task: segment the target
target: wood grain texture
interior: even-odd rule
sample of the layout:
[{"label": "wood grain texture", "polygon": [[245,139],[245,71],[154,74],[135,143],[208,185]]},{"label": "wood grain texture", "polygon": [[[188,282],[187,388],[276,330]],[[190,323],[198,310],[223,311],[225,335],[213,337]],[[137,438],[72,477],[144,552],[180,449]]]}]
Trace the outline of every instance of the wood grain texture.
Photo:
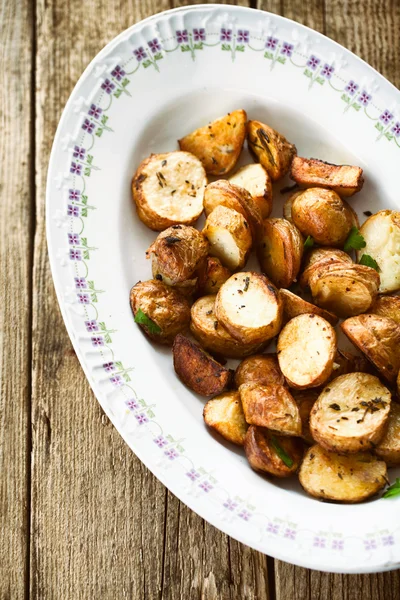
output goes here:
[{"label": "wood grain texture", "polygon": [[30,307],[34,193],[32,186],[32,134],[31,130],[32,108],[33,28],[30,1],[10,2],[2,0],[0,4],[0,113],[1,125],[0,148],[1,163],[0,230],[0,338],[0,501],[0,599],[24,599],[27,563],[29,508],[30,399],[31,312]]}]

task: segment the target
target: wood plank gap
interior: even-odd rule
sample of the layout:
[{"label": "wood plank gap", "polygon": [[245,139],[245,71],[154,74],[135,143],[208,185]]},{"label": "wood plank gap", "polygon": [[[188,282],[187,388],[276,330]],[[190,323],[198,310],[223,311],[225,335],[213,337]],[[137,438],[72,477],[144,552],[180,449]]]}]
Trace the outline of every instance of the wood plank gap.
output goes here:
[{"label": "wood plank gap", "polygon": [[272,556],[267,556],[267,568],[268,586],[268,590],[269,600],[276,600],[276,591],[275,568],[275,560]]},{"label": "wood plank gap", "polygon": [[167,522],[168,508],[168,490],[169,489],[165,488],[164,493],[165,493],[164,506],[164,516],[163,539],[163,550],[161,566],[161,582],[159,599],[162,600],[164,591],[164,569],[165,565],[166,543]]}]

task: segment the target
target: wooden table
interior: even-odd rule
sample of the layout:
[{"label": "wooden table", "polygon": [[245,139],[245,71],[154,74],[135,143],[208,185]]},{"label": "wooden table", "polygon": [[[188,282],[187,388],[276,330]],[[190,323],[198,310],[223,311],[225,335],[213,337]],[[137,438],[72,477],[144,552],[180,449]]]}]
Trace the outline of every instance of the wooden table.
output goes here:
[{"label": "wooden table", "polygon": [[[0,282],[1,364],[0,431],[0,600],[36,599],[41,600],[198,599],[311,600],[396,600],[400,592],[400,572],[363,576],[330,575],[299,568],[268,558],[230,539],[189,510],[161,485],[131,452],[101,410],[86,381],[69,340],[57,304],[49,268],[45,232],[45,184],[50,149],[60,114],[81,72],[98,51],[119,32],[144,17],[187,2],[169,0],[1,0],[1,71],[0,102],[1,126]],[[328,35],[361,56],[399,87],[400,81],[400,1],[392,0],[240,0],[239,4],[261,8],[299,21]]]}]

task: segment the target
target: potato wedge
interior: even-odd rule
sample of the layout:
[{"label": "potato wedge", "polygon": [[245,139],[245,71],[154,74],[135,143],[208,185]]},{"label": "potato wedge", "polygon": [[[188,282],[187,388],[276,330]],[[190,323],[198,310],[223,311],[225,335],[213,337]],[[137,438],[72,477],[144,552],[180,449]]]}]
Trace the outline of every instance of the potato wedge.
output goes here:
[{"label": "potato wedge", "polygon": [[288,197],[284,203],[283,208],[283,217],[287,220],[291,222],[293,222],[292,215],[292,205],[296,197],[303,193],[303,190],[300,190],[293,193]]},{"label": "potato wedge", "polygon": [[191,153],[197,157],[202,163],[205,169],[208,174],[217,175],[226,174],[232,170],[236,164],[241,152],[246,135],[247,125],[247,116],[245,111],[241,109],[232,112],[214,121],[209,124],[194,131],[178,141],[180,149]]},{"label": "potato wedge", "polygon": [[354,223],[354,216],[353,212],[349,207],[340,197],[335,191],[318,188],[309,188],[302,193],[296,196],[291,205],[291,213],[293,222],[300,231],[305,237],[311,236],[315,242],[323,246],[327,246],[342,247],[344,244]]},{"label": "potato wedge", "polygon": [[355,503],[361,502],[374,495],[387,484],[387,470],[385,462],[378,459],[373,455],[367,452],[346,456],[327,451],[317,444],[307,450],[299,471],[299,480],[305,491],[314,497],[338,502]]},{"label": "potato wedge", "polygon": [[287,141],[285,137],[267,125],[260,122],[250,120],[248,123],[248,147],[254,156],[266,170],[270,176],[273,182],[278,180],[285,176],[289,169],[293,158],[297,152],[296,147]]},{"label": "potato wedge", "polygon": [[208,256],[198,273],[198,287],[199,295],[205,295],[216,294],[222,285],[233,273],[227,268],[223,266],[218,258]]},{"label": "potato wedge", "polygon": [[310,431],[310,423],[309,425],[311,411],[313,406],[318,398],[320,391],[315,389],[308,389],[306,390],[292,390],[292,394],[299,408],[301,423],[301,438],[309,444],[313,444],[315,443]]},{"label": "potato wedge", "polygon": [[246,190],[250,193],[253,199],[260,211],[262,219],[268,218],[272,210],[273,199],[272,198],[272,186],[271,179],[267,172],[262,165],[257,163],[243,166],[234,174],[229,177],[229,182]]},{"label": "potato wedge", "polygon": [[364,254],[371,256],[377,263],[380,269],[380,285],[379,292],[386,293],[400,290],[400,212],[389,210],[382,210],[367,219],[361,227],[360,232],[366,242],[366,246],[357,253],[357,258],[359,262]]},{"label": "potato wedge", "polygon": [[393,319],[400,326],[400,296],[396,296],[388,295],[386,296],[382,295],[377,297],[372,306],[370,307],[369,312],[382,316]]},{"label": "potato wedge", "polygon": [[209,248],[209,243],[202,233],[190,226],[180,225],[175,225],[160,233],[155,240],[146,253],[147,258],[152,257],[152,267],[153,277],[163,281],[168,285],[173,286],[191,279],[196,276],[196,272],[205,260],[207,256]]},{"label": "potato wedge", "polygon": [[252,383],[262,385],[269,385],[273,384],[278,385],[285,385],[286,383],[285,379],[280,369],[276,353],[272,353],[270,354],[258,354],[244,359],[237,367],[235,373],[235,384],[238,389],[243,383]]},{"label": "potato wedge", "polygon": [[203,231],[203,233],[210,243],[210,254],[218,258],[222,264],[233,271],[241,268],[246,264],[253,242],[252,235],[247,221],[242,214],[232,209],[222,206],[217,206],[207,218]]},{"label": "potato wedge", "polygon": [[377,315],[365,314],[346,319],[341,325],[343,331],[356,347],[369,359],[379,372],[389,383],[394,385],[400,368],[400,327],[391,319]]},{"label": "potato wedge", "polygon": [[226,392],[208,401],[204,406],[203,415],[204,420],[208,427],[216,431],[227,440],[237,445],[243,446],[248,426],[245,420],[239,394],[236,390],[230,392]]},{"label": "potato wedge", "polygon": [[316,159],[308,159],[297,156],[295,156],[291,164],[290,177],[301,186],[306,187],[321,187],[333,190],[339,195],[347,197],[351,196],[362,189],[364,181],[363,175],[363,171],[360,167],[345,165],[337,165],[329,163]]},{"label": "potato wedge", "polygon": [[299,231],[293,223],[284,219],[271,218],[263,220],[263,233],[259,240],[257,247],[257,253],[261,269],[278,287],[289,287],[296,278],[300,269],[304,248],[303,238]]},{"label": "potato wedge", "polygon": [[260,344],[273,338],[280,330],[282,322],[282,304],[277,290],[266,277],[254,272],[241,272],[230,277],[222,286],[217,295],[215,303],[215,313],[217,318],[235,339],[247,344]]},{"label": "potato wedge", "polygon": [[338,322],[338,317],[332,313],[316,306],[306,301],[290,291],[285,289],[280,289],[279,292],[283,302],[284,320],[286,322],[301,314],[309,313],[316,314],[327,320],[332,325],[336,325]]},{"label": "potato wedge", "polygon": [[303,454],[303,445],[300,439],[286,436],[280,436],[263,428],[252,425],[248,428],[245,439],[244,446],[247,459],[251,467],[256,471],[266,473],[280,478],[289,477],[297,471]]},{"label": "potato wedge", "polygon": [[330,451],[341,453],[355,453],[373,449],[383,436],[388,418],[391,402],[391,393],[380,381],[377,377],[366,373],[350,373],[339,377],[328,383],[321,393],[313,407],[310,418],[310,430],[313,437],[321,446]]},{"label": "potato wedge", "polygon": [[375,453],[382,459],[385,461],[388,467],[400,466],[400,406],[397,402],[392,402],[391,405],[386,431],[375,449]]},{"label": "potato wedge", "polygon": [[190,306],[187,300],[181,294],[157,280],[149,280],[151,281],[139,282],[133,286],[130,292],[130,301],[131,307],[135,320],[152,340],[162,344],[171,345],[176,335],[188,329],[190,321]]},{"label": "potato wedge", "polygon": [[140,164],[132,180],[132,192],[138,215],[142,222],[152,230],[160,231],[177,224],[191,225],[196,222],[203,210],[203,200],[204,192],[207,181],[204,169],[200,161],[192,154],[177,151],[163,154],[152,154]]},{"label": "potato wedge", "polygon": [[193,305],[191,311],[191,321],[190,328],[193,335],[200,343],[203,347],[212,353],[230,358],[241,358],[260,351],[266,344],[255,344],[251,343],[247,344],[242,343],[235,339],[230,334],[217,319],[215,312],[215,295],[210,295],[198,299]]},{"label": "potato wedge", "polygon": [[333,248],[315,248],[308,253],[305,260],[302,274],[299,278],[299,282],[302,288],[308,287],[309,283],[309,279],[315,268],[319,267],[323,264],[330,265],[335,264],[338,262],[344,262],[350,264],[354,264],[351,258],[348,254],[341,250]]},{"label": "potato wedge", "polygon": [[301,421],[299,409],[293,397],[287,389],[283,386],[278,384],[262,385],[255,383],[244,383],[239,387],[239,391],[246,422],[249,424],[264,427],[283,435],[301,436]]},{"label": "potato wedge", "polygon": [[329,377],[333,369],[333,364],[336,351],[336,335],[335,331],[328,321],[315,314],[301,314],[288,322],[279,334],[277,346],[277,350],[279,365],[289,385],[294,388],[301,389],[317,387],[323,384]]}]

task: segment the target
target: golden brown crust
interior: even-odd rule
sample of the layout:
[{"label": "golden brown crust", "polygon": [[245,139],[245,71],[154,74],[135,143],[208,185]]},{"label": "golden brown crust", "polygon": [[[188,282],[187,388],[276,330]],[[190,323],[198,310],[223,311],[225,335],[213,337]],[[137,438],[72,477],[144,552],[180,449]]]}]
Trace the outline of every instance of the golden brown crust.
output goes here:
[{"label": "golden brown crust", "polygon": [[358,372],[363,373],[369,373],[373,375],[376,374],[376,371],[368,360],[364,356],[360,356],[338,349],[335,356],[333,370],[331,376],[327,381],[328,382],[342,375]]},{"label": "golden brown crust", "polygon": [[295,156],[291,164],[290,177],[300,185],[306,187],[321,187],[330,189],[342,196],[351,196],[361,190],[364,182],[363,171],[360,167],[345,165],[337,165],[329,163],[316,159],[308,159],[297,156]]},{"label": "golden brown crust", "polygon": [[316,389],[308,389],[306,390],[292,390],[292,394],[299,408],[300,417],[302,425],[302,430],[301,437],[309,444],[314,444],[314,440],[311,434],[309,420],[310,422],[310,414],[313,406],[318,398],[320,391]]},{"label": "golden brown crust", "polygon": [[299,278],[299,282],[302,287],[308,287],[309,283],[309,279],[315,268],[319,267],[323,264],[330,265],[340,262],[344,262],[349,264],[353,264],[351,257],[343,251],[335,248],[315,248],[308,253],[305,258],[303,268],[303,272]]},{"label": "golden brown crust", "polygon": [[245,420],[239,394],[236,390],[230,392],[226,392],[208,401],[204,406],[203,415],[204,420],[208,427],[216,431],[227,440],[237,445],[243,446],[248,426]]},{"label": "golden brown crust", "polygon": [[287,141],[285,137],[267,125],[258,121],[248,121],[248,143],[249,149],[265,169],[271,177],[272,181],[276,181],[285,176],[289,169],[293,158],[297,152],[296,147]]},{"label": "golden brown crust", "polygon": [[210,255],[218,257],[222,264],[233,271],[239,269],[243,268],[247,261],[252,245],[253,240],[250,227],[243,215],[235,210],[220,205],[215,208],[207,218],[204,226],[203,233],[210,243]]},{"label": "golden brown crust", "polygon": [[[297,438],[276,435],[263,428],[251,425],[246,434],[244,445],[246,456],[250,465],[254,470],[272,475],[280,478],[289,477],[297,471],[303,454],[303,443]],[[276,448],[277,446],[283,450],[284,454],[289,460],[287,465],[278,454]]]},{"label": "golden brown crust", "polygon": [[378,296],[370,308],[368,312],[382,316],[393,319],[400,326],[400,296],[395,296],[389,295],[385,296],[381,295],[382,296]]},{"label": "golden brown crust", "polygon": [[388,421],[386,430],[384,435],[375,449],[375,453],[386,462],[387,466],[391,467],[400,465],[400,405],[392,401]]},{"label": "golden brown crust", "polygon": [[280,219],[272,218],[263,220],[263,231],[258,244],[257,253],[261,269],[278,287],[289,287],[296,278],[300,269],[304,248],[303,239],[299,231],[295,225],[285,219]]},{"label": "golden brown crust", "polygon": [[338,323],[338,317],[332,313],[314,305],[308,302],[286,289],[280,289],[279,292],[283,302],[284,318],[285,323],[297,316],[301,314],[310,313],[316,314],[325,319],[333,326]]},{"label": "golden brown crust", "polygon": [[244,383],[239,388],[240,397],[246,421],[249,424],[265,427],[282,435],[286,435],[301,436],[301,420],[298,406],[287,388],[278,384],[263,385],[252,383]]},{"label": "golden brown crust", "polygon": [[204,295],[216,294],[222,285],[232,274],[230,270],[222,265],[219,259],[215,257],[208,256],[198,273],[198,287],[199,295],[203,296]]},{"label": "golden brown crust", "polygon": [[286,383],[285,379],[280,369],[276,353],[272,353],[270,354],[257,354],[244,359],[238,366],[235,373],[235,384],[237,388],[244,383],[252,383],[262,385],[271,385],[269,384],[285,385]]},{"label": "golden brown crust", "polygon": [[272,184],[271,179],[268,173],[262,165],[256,163],[252,164],[246,165],[241,168],[229,178],[230,182],[238,186],[247,190],[251,195],[254,201],[260,210],[262,219],[269,217],[272,211],[273,200],[272,195]]},{"label": "golden brown crust", "polygon": [[303,190],[299,190],[291,194],[286,200],[283,206],[283,217],[287,220],[291,222],[293,222],[292,215],[292,205],[295,199],[298,196],[303,193]]}]

